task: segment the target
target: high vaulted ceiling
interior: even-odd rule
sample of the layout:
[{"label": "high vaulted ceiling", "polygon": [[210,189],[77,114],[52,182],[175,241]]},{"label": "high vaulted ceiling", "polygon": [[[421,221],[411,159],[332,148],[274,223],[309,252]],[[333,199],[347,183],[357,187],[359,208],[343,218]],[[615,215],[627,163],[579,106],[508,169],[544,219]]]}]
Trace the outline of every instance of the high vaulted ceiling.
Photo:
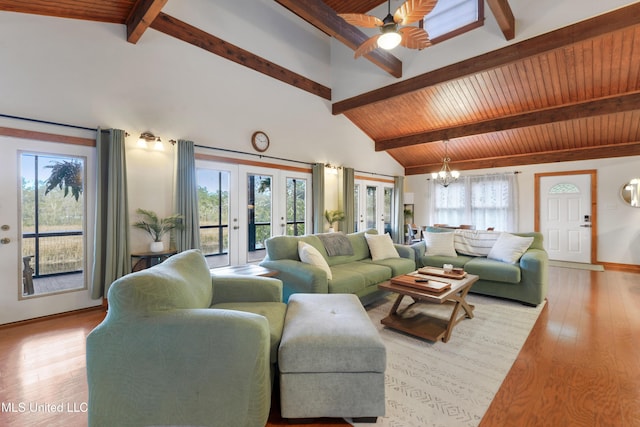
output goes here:
[{"label": "high vaulted ceiling", "polygon": [[[377,151],[386,151],[402,165],[408,175],[432,172],[440,168],[444,154],[443,140],[448,139],[452,167],[460,170],[625,156],[640,155],[640,1],[618,10],[528,40],[332,104],[334,114],[343,114],[373,140]],[[244,65],[327,99],[331,97],[329,89],[243,50],[160,12],[168,0],[35,0],[27,2],[18,0],[0,0],[0,10],[123,24],[127,26],[127,40],[134,44],[149,27],[238,62],[237,56],[242,56]],[[352,48],[365,36],[335,16],[336,12],[364,13],[382,4],[385,0],[275,0],[309,22]],[[486,0],[507,40],[517,31],[507,0]],[[396,77],[402,74],[401,62],[389,52],[375,52],[367,59]]]}]

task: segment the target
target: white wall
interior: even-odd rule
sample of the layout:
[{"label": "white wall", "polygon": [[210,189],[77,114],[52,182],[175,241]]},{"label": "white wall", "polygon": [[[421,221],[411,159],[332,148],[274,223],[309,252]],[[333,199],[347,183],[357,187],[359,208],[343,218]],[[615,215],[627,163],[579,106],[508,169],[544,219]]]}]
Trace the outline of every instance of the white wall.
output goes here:
[{"label": "white wall", "polygon": [[[597,170],[598,261],[603,262],[640,265],[640,208],[632,208],[623,201],[620,194],[620,188],[632,178],[640,176],[640,156],[630,157],[603,159],[502,168],[463,171],[462,174],[475,175],[515,171],[522,172],[517,175],[519,195],[519,232],[532,231],[534,227],[534,174],[539,173],[564,171]],[[405,190],[415,194],[415,220],[418,225],[432,225],[428,213],[428,175],[414,175],[406,178]]]},{"label": "white wall", "polygon": [[[0,12],[0,113],[91,127],[120,128],[130,133],[127,142],[130,205],[132,219],[136,208],[143,207],[165,215],[172,212],[173,148],[166,143],[166,153],[143,152],[134,145],[142,131],[151,131],[165,140],[184,138],[203,146],[253,152],[249,138],[256,129],[264,130],[270,136],[271,146],[266,155],[311,163],[322,162],[391,175],[403,175],[403,168],[386,153],[375,153],[372,141],[344,117],[332,115],[330,102],[151,29],[147,30],[137,45],[126,42],[125,27],[121,25]],[[327,37],[272,1],[192,0],[188,2],[168,2],[166,12],[322,84],[330,86],[329,41]],[[137,239],[142,237],[136,230],[132,235],[132,250],[138,250]],[[50,132],[67,132],[63,129],[48,128]],[[211,154],[230,155],[211,150]],[[15,126],[31,127],[23,122]]]}]

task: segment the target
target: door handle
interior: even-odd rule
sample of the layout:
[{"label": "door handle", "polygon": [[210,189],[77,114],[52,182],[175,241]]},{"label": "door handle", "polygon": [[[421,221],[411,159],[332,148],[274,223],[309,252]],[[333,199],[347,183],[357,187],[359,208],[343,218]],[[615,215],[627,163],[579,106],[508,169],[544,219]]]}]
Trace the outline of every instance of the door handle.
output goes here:
[{"label": "door handle", "polygon": [[0,239],[0,243],[3,244],[9,244],[11,240],[9,239],[11,238],[4,238]]},{"label": "door handle", "polygon": [[581,225],[580,226],[580,227],[589,228],[593,227],[592,226],[591,224],[583,224]]},{"label": "door handle", "polygon": [[233,226],[234,231],[235,230],[239,229],[239,226]]}]

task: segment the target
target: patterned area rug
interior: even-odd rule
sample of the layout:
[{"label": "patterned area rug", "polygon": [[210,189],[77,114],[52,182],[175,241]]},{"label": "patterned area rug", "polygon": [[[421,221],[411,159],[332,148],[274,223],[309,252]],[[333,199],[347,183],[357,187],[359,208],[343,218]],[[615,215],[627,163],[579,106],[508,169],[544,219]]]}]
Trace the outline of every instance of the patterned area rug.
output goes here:
[{"label": "patterned area rug", "polygon": [[[426,341],[387,328],[379,323],[387,314],[396,296],[391,296],[377,304],[367,307],[370,318],[379,331],[387,348],[387,366],[385,378],[386,416],[378,418],[376,426],[405,427],[471,427],[479,424],[529,334],[545,303],[535,308],[525,306],[519,303],[471,294],[466,299],[475,306],[473,319],[465,319],[456,326],[448,343]],[[422,304],[417,309],[448,318],[452,308],[440,305]],[[371,426],[375,424],[353,423],[357,427]],[[401,307],[409,303],[411,298],[405,297]]]}]

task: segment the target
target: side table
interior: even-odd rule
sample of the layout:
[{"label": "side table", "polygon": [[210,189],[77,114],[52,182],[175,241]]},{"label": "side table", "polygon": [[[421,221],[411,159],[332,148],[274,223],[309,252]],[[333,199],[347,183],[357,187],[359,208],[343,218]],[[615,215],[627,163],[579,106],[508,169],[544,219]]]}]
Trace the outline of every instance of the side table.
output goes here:
[{"label": "side table", "polygon": [[132,261],[135,258],[139,259],[134,263],[132,268],[132,272],[140,271],[161,263],[168,258],[178,252],[175,250],[166,250],[168,251],[157,252],[131,253]]}]

